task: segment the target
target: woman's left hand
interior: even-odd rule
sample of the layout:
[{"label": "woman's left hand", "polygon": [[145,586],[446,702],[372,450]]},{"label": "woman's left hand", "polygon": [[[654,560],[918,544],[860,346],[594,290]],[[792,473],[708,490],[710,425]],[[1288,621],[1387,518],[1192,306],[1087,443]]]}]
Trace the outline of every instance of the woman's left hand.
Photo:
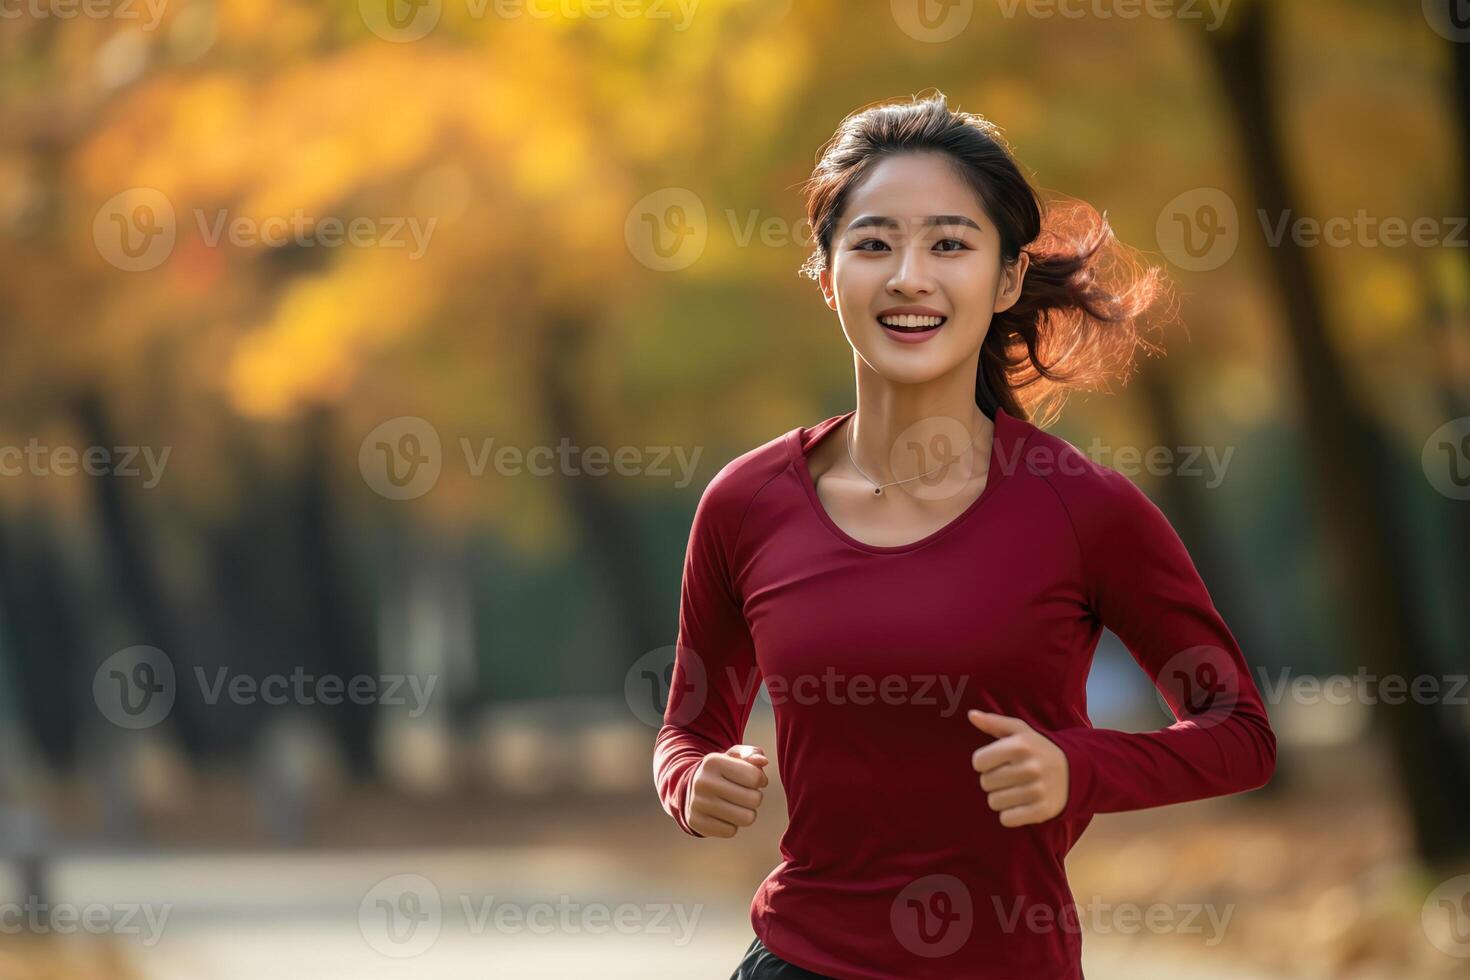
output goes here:
[{"label": "woman's left hand", "polygon": [[1067,758],[1060,747],[1019,718],[970,709],[967,717],[979,731],[995,736],[996,740],[976,750],[972,756],[972,767],[980,773],[979,784],[987,792],[990,809],[999,812],[1002,826],[1015,827],[1043,822],[1060,814],[1065,807],[1068,795],[1069,775]]}]

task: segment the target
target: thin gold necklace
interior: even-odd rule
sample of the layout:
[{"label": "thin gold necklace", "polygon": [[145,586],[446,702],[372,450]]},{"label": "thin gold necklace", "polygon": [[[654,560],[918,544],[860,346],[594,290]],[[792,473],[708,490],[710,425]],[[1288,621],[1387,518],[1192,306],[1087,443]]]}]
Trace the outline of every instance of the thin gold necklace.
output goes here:
[{"label": "thin gold necklace", "polygon": [[[850,459],[854,467],[866,480],[874,485],[874,495],[881,496],[884,488],[927,477],[960,458],[942,462],[937,466],[926,473],[920,474],[901,480],[880,484],[867,475],[857,463],[852,451],[852,433],[854,426],[850,421],[846,434],[845,440]],[[974,432],[971,436],[968,452],[974,449]]]}]

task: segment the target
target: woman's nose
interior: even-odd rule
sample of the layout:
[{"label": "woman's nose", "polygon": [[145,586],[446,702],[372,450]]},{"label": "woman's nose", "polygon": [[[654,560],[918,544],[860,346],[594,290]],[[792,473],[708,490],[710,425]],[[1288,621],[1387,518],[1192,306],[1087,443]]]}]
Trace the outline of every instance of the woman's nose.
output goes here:
[{"label": "woman's nose", "polygon": [[930,283],[923,249],[906,247],[898,252],[898,265],[889,282],[889,288],[895,291],[909,293],[929,291]]}]

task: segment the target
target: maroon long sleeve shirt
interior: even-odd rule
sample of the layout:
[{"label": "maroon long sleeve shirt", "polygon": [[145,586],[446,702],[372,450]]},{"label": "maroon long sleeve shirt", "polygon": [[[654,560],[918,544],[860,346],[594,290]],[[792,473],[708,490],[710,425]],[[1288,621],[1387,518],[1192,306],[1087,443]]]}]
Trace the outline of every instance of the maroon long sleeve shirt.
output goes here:
[{"label": "maroon long sleeve shirt", "polygon": [[[751,904],[752,928],[773,954],[836,980],[896,980],[913,977],[994,980],[1073,980],[1082,976],[1078,908],[1066,879],[1063,859],[1096,814],[1146,808],[1245,791],[1265,784],[1275,768],[1275,737],[1245,660],[1173,528],[1158,508],[1126,477],[1085,457],[1069,443],[998,409],[987,486],[961,516],[920,540],[901,546],[868,545],[843,532],[820,504],[806,461],[812,447],[853,413],[792,430],[729,462],[707,485],[695,513],[684,566],[675,667],[652,766],[664,810],[690,835],[685,808],[692,773],[704,755],[741,743],[759,685],[765,681],[777,724],[775,761],[787,794],[789,824],[780,842],[781,861],[761,884]],[[1037,825],[1004,827],[970,763],[973,750],[994,741],[966,719],[969,707],[1019,717],[1063,749],[1070,769],[1064,812]],[[1174,711],[1175,724],[1137,733],[1093,728],[1087,714],[1085,684],[1102,628],[1114,630]]]}]

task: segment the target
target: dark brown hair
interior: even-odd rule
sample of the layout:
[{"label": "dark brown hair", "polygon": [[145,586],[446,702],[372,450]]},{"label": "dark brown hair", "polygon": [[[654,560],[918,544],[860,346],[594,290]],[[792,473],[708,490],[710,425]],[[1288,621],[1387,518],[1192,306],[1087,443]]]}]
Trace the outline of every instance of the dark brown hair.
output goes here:
[{"label": "dark brown hair", "polygon": [[805,187],[807,217],[813,230],[814,250],[800,270],[814,279],[829,265],[832,238],[849,193],[881,159],[901,153],[934,152],[946,155],[978,195],[984,209],[999,231],[1003,261],[1013,263],[1024,249],[1030,257],[1020,297],[1009,310],[995,314],[982,347],[976,386],[976,403],[991,419],[998,404],[1014,417],[1028,419],[1038,411],[1051,422],[1072,389],[1102,387],[1112,376],[1128,377],[1137,345],[1161,351],[1141,334],[1141,315],[1163,297],[1173,301],[1168,282],[1159,266],[1145,266],[1115,238],[1105,216],[1080,200],[1056,200],[1043,209],[1037,194],[1016,163],[997,126],[977,114],[950,110],[942,92],[930,96],[869,106],[848,116],[825,147]]}]

